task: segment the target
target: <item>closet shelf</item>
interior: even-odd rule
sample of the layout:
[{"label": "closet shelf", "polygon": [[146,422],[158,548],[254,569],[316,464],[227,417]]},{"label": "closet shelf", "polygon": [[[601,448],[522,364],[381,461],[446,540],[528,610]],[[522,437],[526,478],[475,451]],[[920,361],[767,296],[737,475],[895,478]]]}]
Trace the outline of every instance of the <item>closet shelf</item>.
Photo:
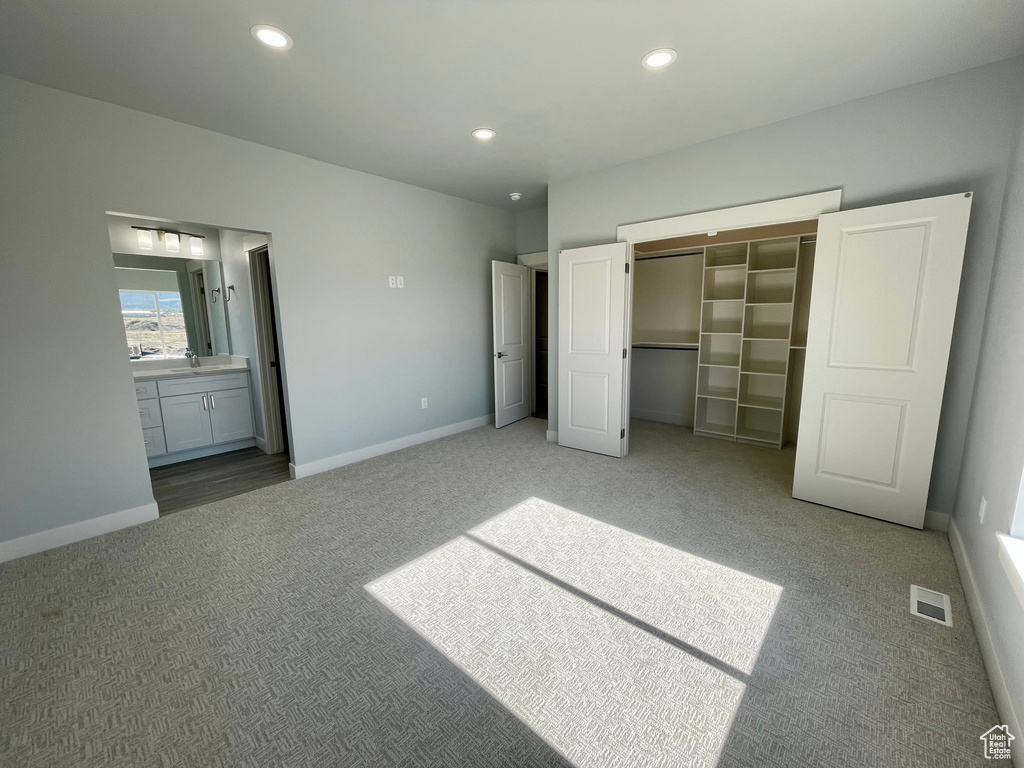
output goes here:
[{"label": "closet shelf", "polygon": [[752,370],[743,370],[742,373],[746,375],[770,376],[779,377],[785,377],[787,373],[778,371]]},{"label": "closet shelf", "polygon": [[748,273],[755,274],[778,273],[791,273],[796,271],[796,267],[776,268],[770,268],[760,269],[753,267],[748,269]]},{"label": "closet shelf", "polygon": [[789,340],[785,337],[749,336],[744,336],[742,340],[745,341],[770,342],[782,342],[788,344]]},{"label": "closet shelf", "polygon": [[738,439],[770,444],[774,445],[778,445],[780,441],[780,435],[776,432],[746,428],[741,428],[736,431],[736,438]]},{"label": "closet shelf", "polygon": [[746,301],[747,306],[785,306],[790,305],[794,302],[790,301]]},{"label": "closet shelf", "polygon": [[782,411],[784,407],[784,401],[780,398],[747,396],[739,402],[740,406],[765,410]]},{"label": "closet shelf", "polygon": [[719,368],[725,368],[738,369],[740,364],[704,363],[703,362],[698,364],[702,367]]},{"label": "closet shelf", "polygon": [[733,401],[737,401],[737,390],[731,390],[723,389],[719,390],[715,389],[709,389],[702,392],[698,392],[698,397]]},{"label": "closet shelf", "polygon": [[743,298],[731,298],[727,299],[704,299],[704,303],[722,303],[735,302],[742,303],[746,300]]},{"label": "closet shelf", "polygon": [[734,437],[734,428],[730,425],[702,424],[698,426],[695,426],[694,431],[698,433],[704,433],[712,435]]}]

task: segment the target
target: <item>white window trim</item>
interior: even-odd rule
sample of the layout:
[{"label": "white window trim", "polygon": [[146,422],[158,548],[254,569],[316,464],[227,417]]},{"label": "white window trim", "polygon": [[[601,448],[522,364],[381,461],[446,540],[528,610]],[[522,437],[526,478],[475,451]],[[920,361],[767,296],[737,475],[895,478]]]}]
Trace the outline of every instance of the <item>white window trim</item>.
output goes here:
[{"label": "white window trim", "polygon": [[[149,295],[153,295],[156,306],[156,313],[162,353],[162,357],[168,358],[167,345],[165,339],[160,302],[159,293],[171,293],[171,291],[159,291],[140,289],[119,289],[119,293],[127,293]],[[180,290],[178,293],[180,298]]]},{"label": "white window trim", "polygon": [[999,558],[1009,578],[1011,584],[1023,608],[1024,606],[1024,540],[1003,534],[997,534],[999,542]]}]

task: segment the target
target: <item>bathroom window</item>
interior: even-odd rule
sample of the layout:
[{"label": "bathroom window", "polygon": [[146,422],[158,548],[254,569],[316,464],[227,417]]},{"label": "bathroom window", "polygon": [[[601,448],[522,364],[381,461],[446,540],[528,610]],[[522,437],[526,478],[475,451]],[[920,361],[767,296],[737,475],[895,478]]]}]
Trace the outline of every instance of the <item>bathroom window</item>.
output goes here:
[{"label": "bathroom window", "polygon": [[188,344],[181,296],[180,292],[164,291],[128,290],[121,289],[119,293],[129,355],[131,359],[183,357]]}]

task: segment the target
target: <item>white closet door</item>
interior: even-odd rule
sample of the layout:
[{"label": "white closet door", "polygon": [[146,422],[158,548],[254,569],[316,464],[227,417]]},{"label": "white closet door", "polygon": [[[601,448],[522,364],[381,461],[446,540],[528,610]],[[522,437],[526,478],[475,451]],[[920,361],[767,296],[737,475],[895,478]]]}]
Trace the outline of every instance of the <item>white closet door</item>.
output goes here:
[{"label": "white closet door", "polygon": [[559,258],[559,357],[558,435],[559,445],[620,457],[624,454],[624,377],[626,361],[623,356],[626,306],[626,283],[627,243],[604,245],[560,251]]},{"label": "white closet door", "polygon": [[529,392],[530,344],[528,298],[529,267],[492,260],[492,294],[495,407],[495,426],[499,428],[529,416],[530,412]]},{"label": "white closet door", "polygon": [[822,215],[819,219],[793,493],[798,498],[918,528],[923,524],[960,279],[971,201],[968,193]]}]

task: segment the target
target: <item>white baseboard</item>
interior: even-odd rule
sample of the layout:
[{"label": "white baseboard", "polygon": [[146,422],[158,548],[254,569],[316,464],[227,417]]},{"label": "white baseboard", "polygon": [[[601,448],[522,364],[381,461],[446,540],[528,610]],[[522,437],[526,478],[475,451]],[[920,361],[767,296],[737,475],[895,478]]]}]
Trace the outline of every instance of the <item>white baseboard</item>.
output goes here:
[{"label": "white baseboard", "polygon": [[950,514],[931,510],[926,510],[923,527],[926,529],[935,530],[943,532],[947,532],[950,524]]},{"label": "white baseboard", "polygon": [[558,431],[546,430],[546,440],[549,442],[558,443]]},{"label": "white baseboard", "polygon": [[693,426],[693,414],[680,414],[650,410],[634,409],[630,409],[630,418],[691,427]]},{"label": "white baseboard", "polygon": [[[979,642],[980,648],[998,711],[1002,720],[1001,724],[1007,725],[1011,733],[1021,738],[1024,734],[1021,721],[1013,704],[992,639],[986,612],[972,569],[954,520],[949,519],[948,534],[951,546],[958,568],[971,616]],[[1024,768],[1024,751],[1013,745],[1012,753],[1014,765],[1018,768]]]},{"label": "white baseboard", "polygon": [[6,541],[0,542],[0,562],[5,562],[121,529],[158,519],[158,505],[154,503],[97,517]]},{"label": "white baseboard", "polygon": [[413,446],[494,423],[494,414],[483,416],[422,432],[315,461],[302,464],[289,463],[289,471],[293,479],[299,479]]}]

